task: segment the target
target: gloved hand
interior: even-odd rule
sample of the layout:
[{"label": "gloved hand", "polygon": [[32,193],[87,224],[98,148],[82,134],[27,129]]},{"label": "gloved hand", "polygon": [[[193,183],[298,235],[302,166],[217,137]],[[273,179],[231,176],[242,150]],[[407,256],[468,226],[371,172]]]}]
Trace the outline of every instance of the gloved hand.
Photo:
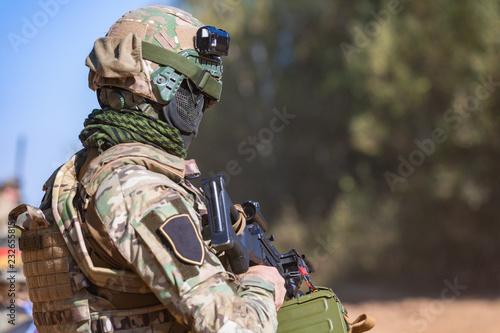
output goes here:
[{"label": "gloved hand", "polygon": [[261,277],[274,285],[275,293],[275,304],[277,312],[283,304],[285,298],[286,292],[285,285],[285,281],[276,268],[274,267],[262,265],[257,265],[255,266],[251,266],[246,273],[240,274],[238,275],[238,279],[241,279],[244,275],[248,274],[252,274],[257,275]]}]

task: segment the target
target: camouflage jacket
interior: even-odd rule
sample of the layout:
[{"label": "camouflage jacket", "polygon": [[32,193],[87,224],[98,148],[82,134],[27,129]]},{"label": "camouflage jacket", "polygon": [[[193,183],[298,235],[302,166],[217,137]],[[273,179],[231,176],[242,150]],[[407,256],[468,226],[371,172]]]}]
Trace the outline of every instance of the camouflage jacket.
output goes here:
[{"label": "camouflage jacket", "polygon": [[[184,180],[184,160],[151,147],[137,144],[121,144],[106,151],[98,160],[102,161],[115,155],[134,156],[114,170],[100,174],[99,178],[89,182],[90,186],[98,184],[93,200],[95,209],[110,238],[123,257],[178,321],[196,332],[251,330],[258,332],[275,331],[277,324],[272,285],[258,277],[249,275],[237,282],[232,274],[226,272],[219,260],[205,245],[200,237],[201,229],[200,209],[203,205],[196,193]],[[92,178],[98,163],[91,164],[82,184]],[[143,161],[152,159],[171,168],[161,170],[153,164]],[[175,224],[168,228],[162,227],[171,223]]]},{"label": "camouflage jacket", "polygon": [[[220,332],[274,332],[277,328],[277,315],[275,310],[273,285],[258,276],[249,274],[239,280],[231,273],[226,271],[218,258],[201,239],[203,199],[197,190],[185,180],[185,161],[155,148],[141,144],[119,144],[107,150],[85,166],[82,160],[85,154],[79,153],[55,172],[46,184],[46,194],[40,209],[25,205],[20,206],[9,215],[24,227],[21,250],[33,307],[33,316],[39,332]],[[84,175],[78,173],[83,163]]]}]

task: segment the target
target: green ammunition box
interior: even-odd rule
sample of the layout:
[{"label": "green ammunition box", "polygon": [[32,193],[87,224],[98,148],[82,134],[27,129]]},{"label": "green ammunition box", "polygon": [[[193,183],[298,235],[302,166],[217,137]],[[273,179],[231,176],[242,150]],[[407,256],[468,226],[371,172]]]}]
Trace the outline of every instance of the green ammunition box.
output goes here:
[{"label": "green ammunition box", "polygon": [[325,332],[344,333],[349,332],[349,326],[345,321],[344,316],[347,312],[334,292],[330,289],[320,287],[318,291],[284,302],[283,306],[278,312],[278,333],[295,333],[306,332],[321,333]]}]

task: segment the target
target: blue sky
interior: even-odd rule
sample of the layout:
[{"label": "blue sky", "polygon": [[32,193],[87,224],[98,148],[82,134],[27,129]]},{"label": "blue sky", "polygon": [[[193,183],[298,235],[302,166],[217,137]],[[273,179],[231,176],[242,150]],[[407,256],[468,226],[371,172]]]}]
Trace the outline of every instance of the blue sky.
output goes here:
[{"label": "blue sky", "polygon": [[[114,22],[127,11],[152,4],[183,6],[181,1],[111,0],[102,1],[92,0],[85,1],[69,0],[44,0],[36,1],[3,0],[0,13],[0,35],[2,39],[0,58],[2,76],[0,93],[0,183],[16,176],[20,177],[24,202],[38,207],[43,193],[41,189],[45,181],[56,168],[70,158],[73,153],[81,148],[78,135],[82,128],[84,119],[98,104],[94,92],[87,87],[88,68],[84,65],[86,57],[91,50],[95,40],[103,36]],[[24,142],[24,161],[16,171],[16,142]]]}]

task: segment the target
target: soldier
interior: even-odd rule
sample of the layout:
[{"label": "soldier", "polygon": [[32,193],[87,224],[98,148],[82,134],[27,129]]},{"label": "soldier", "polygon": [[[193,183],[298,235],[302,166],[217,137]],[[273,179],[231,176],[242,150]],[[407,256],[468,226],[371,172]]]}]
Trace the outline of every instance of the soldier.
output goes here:
[{"label": "soldier", "polygon": [[17,223],[24,233],[19,240],[30,297],[33,304],[33,318],[39,332],[236,332],[271,332],[277,329],[276,313],[285,298],[284,280],[274,267],[254,266],[248,272],[237,277],[225,269],[219,258],[202,240],[201,231],[206,213],[203,195],[187,181],[199,173],[194,162],[184,160],[188,146],[196,135],[204,111],[219,100],[221,91],[222,63],[219,56],[227,54],[229,36],[225,31],[204,25],[189,14],[174,7],[150,6],[128,12],[113,25],[105,37],[97,40],[85,64],[90,68],[89,87],[96,91],[101,109],[95,110],[86,119],[80,137],[84,148],[51,175],[44,187],[45,195],[39,209],[24,204],[12,211],[8,219]]}]

